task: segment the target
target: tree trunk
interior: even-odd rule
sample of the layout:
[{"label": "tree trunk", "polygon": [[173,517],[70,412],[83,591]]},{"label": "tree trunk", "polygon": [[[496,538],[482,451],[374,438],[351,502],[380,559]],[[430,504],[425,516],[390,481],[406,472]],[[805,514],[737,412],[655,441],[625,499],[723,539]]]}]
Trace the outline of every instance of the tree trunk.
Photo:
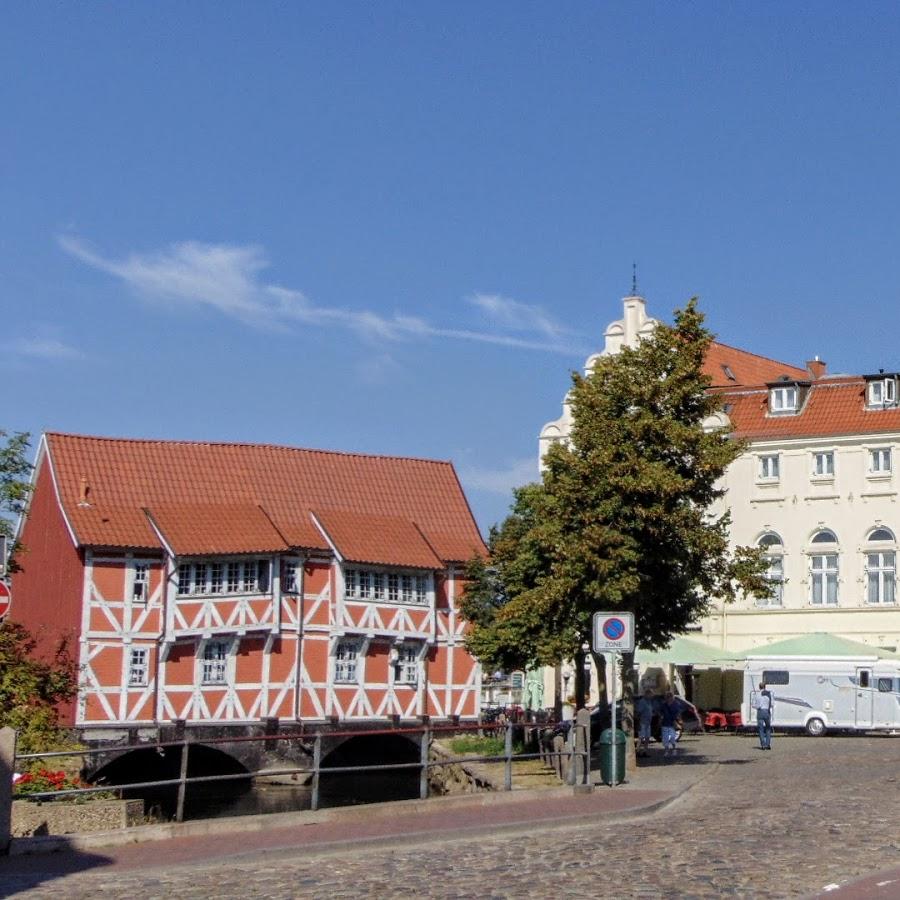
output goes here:
[{"label": "tree trunk", "polygon": [[603,706],[609,704],[606,667],[606,658],[604,654],[591,652],[591,656],[595,665],[597,673],[598,705]]},{"label": "tree trunk", "polygon": [[585,652],[580,648],[575,652],[573,660],[575,668],[574,677],[574,690],[576,710],[585,708],[587,699],[586,694],[586,684],[584,662],[585,664]]},{"label": "tree trunk", "polygon": [[628,737],[626,744],[626,770],[634,771],[636,767],[636,751],[634,739],[634,708],[636,681],[634,674],[634,652],[621,654],[622,697],[623,697],[622,729]]}]

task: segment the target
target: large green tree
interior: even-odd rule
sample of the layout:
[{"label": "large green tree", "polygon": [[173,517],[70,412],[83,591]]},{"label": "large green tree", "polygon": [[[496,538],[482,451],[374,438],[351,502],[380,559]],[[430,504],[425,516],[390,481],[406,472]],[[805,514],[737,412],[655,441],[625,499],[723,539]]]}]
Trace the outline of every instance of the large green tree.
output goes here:
[{"label": "large green tree", "polygon": [[599,359],[587,377],[575,373],[569,398],[574,422],[569,440],[556,443],[546,455],[542,482],[519,490],[510,516],[489,536],[490,563],[471,566],[472,582],[462,609],[472,624],[468,640],[471,651],[490,667],[553,665],[566,658],[576,660],[576,701],[583,702],[582,662],[594,611],[631,611],[635,616],[637,645],[651,650],[662,646],[707,612],[714,597],[730,602],[743,590],[766,596],[765,565],[757,549],[728,547],[729,512],[717,508],[723,474],[744,448],[727,429],[706,427],[723,405],[701,369],[712,338],[694,300],[675,313],[674,326],[661,324],[637,346]]},{"label": "large green tree", "polygon": [[[14,526],[12,518],[17,517],[23,512],[31,489],[30,476],[32,467],[27,458],[30,436],[26,433],[10,433],[0,429],[0,534],[11,540],[14,533]],[[17,568],[15,560],[15,548],[10,547],[10,567],[13,571]]]}]

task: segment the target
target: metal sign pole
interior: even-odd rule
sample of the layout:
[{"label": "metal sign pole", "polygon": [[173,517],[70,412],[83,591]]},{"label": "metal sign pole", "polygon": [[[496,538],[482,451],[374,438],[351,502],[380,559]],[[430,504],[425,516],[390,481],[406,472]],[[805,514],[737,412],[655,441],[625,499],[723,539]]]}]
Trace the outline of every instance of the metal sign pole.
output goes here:
[{"label": "metal sign pole", "polygon": [[617,752],[616,696],[617,690],[616,677],[618,661],[618,653],[614,652],[611,655],[611,695],[610,699],[611,707],[611,722],[612,740],[611,763],[612,772],[610,786],[614,787],[616,783],[617,763]]}]

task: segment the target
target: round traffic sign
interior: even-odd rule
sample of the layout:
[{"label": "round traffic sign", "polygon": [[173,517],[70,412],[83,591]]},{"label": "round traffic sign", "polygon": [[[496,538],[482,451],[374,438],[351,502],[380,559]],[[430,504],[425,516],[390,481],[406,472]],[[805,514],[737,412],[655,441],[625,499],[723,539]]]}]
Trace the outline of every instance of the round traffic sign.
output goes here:
[{"label": "round traffic sign", "polygon": [[626,626],[624,622],[618,618],[609,618],[603,623],[602,630],[604,636],[609,640],[619,640],[625,632]]},{"label": "round traffic sign", "polygon": [[4,582],[0,580],[0,618],[2,618],[8,611],[10,607],[11,597],[10,587]]}]

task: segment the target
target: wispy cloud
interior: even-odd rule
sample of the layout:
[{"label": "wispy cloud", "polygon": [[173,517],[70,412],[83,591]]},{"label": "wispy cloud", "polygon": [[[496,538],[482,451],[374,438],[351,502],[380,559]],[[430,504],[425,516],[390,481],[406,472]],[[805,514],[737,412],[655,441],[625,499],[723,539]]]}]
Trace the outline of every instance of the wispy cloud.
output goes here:
[{"label": "wispy cloud", "polygon": [[460,477],[466,488],[472,490],[480,490],[485,492],[511,496],[513,488],[539,480],[537,453],[532,457],[512,461],[503,469],[491,469],[476,467],[460,467]]},{"label": "wispy cloud", "polygon": [[66,235],[58,237],[60,246],[73,257],[98,270],[118,278],[146,300],[174,307],[205,307],[260,329],[288,329],[297,324],[345,328],[368,340],[395,341],[428,338],[442,338],[569,355],[582,352],[567,330],[553,322],[540,308],[493,294],[475,294],[469,301],[489,323],[489,328],[446,327],[417,316],[398,313],[388,316],[370,310],[318,305],[299,290],[266,282],[261,275],[270,265],[261,247],[180,241],[154,253],[131,253],[119,260],[105,256],[78,238]]},{"label": "wispy cloud", "polygon": [[83,352],[54,338],[36,338],[26,339],[22,338],[12,343],[13,351],[20,356],[49,360],[75,360],[83,358]]}]

